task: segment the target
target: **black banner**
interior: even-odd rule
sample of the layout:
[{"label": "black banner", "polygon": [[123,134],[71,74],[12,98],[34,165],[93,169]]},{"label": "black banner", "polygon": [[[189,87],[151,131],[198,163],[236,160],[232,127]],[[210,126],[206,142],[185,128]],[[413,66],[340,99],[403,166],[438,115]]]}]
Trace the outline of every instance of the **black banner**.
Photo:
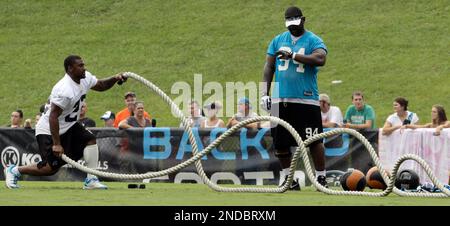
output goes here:
[{"label": "black banner", "polygon": [[[179,128],[170,128],[158,127],[154,128],[120,130],[105,128],[95,128],[89,129],[96,135],[100,153],[99,158],[98,169],[110,172],[133,174],[160,171],[174,166],[192,157],[192,146],[189,141],[187,132]],[[259,185],[278,184],[281,170],[278,160],[274,155],[270,133],[270,129],[265,128],[258,130],[252,130],[242,129],[224,140],[220,145],[207,155],[202,158],[202,165],[205,172],[214,183],[245,184],[255,184]],[[368,153],[363,145],[355,138],[346,134],[325,139],[326,155],[327,181],[332,185],[337,185],[340,176],[349,168],[356,168],[366,172],[373,164]],[[0,133],[0,144],[2,168],[9,164],[23,165],[34,164],[41,160],[33,129],[21,129],[1,128]],[[148,179],[153,182],[202,183],[193,164],[177,172],[163,177]],[[85,173],[79,171],[66,164],[57,174],[47,177],[24,176],[23,180],[74,180],[79,181],[85,179]],[[193,128],[193,133],[196,139],[200,151],[225,132],[226,128],[204,129]],[[303,186],[311,184],[306,178],[303,164],[300,160],[295,176]],[[378,130],[361,131],[377,151]],[[82,158],[79,163],[84,164]],[[4,179],[3,173],[0,179]]]}]

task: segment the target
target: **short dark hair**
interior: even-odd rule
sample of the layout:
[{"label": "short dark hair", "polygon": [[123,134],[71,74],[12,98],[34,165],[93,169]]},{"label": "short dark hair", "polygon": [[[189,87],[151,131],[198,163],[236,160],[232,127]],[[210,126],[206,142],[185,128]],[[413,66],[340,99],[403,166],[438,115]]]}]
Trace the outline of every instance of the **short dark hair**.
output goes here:
[{"label": "short dark hair", "polygon": [[134,92],[130,91],[126,93],[125,93],[124,97],[126,100],[129,96],[133,97],[136,97],[136,94]]},{"label": "short dark hair", "polygon": [[352,101],[354,97],[355,96],[361,96],[364,100],[364,97],[362,91],[356,91],[352,93]]},{"label": "short dark hair", "polygon": [[405,112],[406,111],[408,106],[408,100],[404,99],[406,98],[400,97],[398,97],[394,99],[394,102],[398,103],[400,106],[404,107]]},{"label": "short dark hair", "polygon": [[73,65],[75,62],[75,60],[79,60],[82,59],[80,56],[76,55],[69,55],[69,56],[65,58],[64,62],[64,66],[66,73],[68,70],[69,66]]},{"label": "short dark hair", "polygon": [[19,109],[18,108],[15,112],[19,113],[20,118],[23,118],[23,111]]}]

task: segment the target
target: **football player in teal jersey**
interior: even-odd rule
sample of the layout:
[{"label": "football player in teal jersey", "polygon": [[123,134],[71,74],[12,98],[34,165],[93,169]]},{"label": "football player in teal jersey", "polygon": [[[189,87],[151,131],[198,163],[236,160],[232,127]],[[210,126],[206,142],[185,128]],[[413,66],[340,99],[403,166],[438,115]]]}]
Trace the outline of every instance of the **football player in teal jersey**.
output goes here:
[{"label": "football player in teal jersey", "polygon": [[[304,26],[306,19],[303,15],[302,11],[298,7],[292,6],[285,11],[285,24],[288,31],[282,33],[276,36],[270,43],[267,50],[266,62],[263,75],[263,81],[267,84],[263,87],[261,103],[263,109],[270,111],[271,115],[276,116],[286,121],[293,126],[304,140],[323,131],[321,119],[321,113],[319,101],[319,93],[317,79],[318,67],[325,65],[327,52],[327,48],[321,38],[316,35],[311,31],[305,30]],[[272,127],[272,134],[276,151],[275,155],[279,158],[285,178],[280,175],[280,184],[283,185],[289,171],[290,163],[292,158],[291,147],[298,146],[294,139],[288,131],[278,124],[277,126]],[[326,178],[324,148],[322,140],[318,140],[309,146],[314,163],[317,181],[325,187],[327,183]],[[290,188],[296,190],[300,190],[298,182],[294,180]],[[270,96],[270,89],[275,74],[275,85]]]}]

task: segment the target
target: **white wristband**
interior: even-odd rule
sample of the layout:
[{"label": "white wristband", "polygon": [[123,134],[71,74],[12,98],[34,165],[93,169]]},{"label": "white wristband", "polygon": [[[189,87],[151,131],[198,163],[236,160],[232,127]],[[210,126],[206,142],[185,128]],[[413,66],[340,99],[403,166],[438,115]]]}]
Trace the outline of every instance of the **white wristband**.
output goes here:
[{"label": "white wristband", "polygon": [[295,60],[296,53],[294,52],[292,55],[292,59]]}]

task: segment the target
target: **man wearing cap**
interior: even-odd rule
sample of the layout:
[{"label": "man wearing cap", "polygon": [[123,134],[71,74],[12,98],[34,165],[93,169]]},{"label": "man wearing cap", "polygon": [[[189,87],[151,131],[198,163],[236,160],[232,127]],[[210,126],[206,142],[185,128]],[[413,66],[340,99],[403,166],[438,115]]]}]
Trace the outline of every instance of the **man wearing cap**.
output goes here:
[{"label": "man wearing cap", "polygon": [[[242,98],[238,100],[238,113],[233,116],[228,122],[226,126],[229,128],[237,124],[242,121],[259,116],[256,113],[251,111],[252,106],[251,105],[249,99],[245,97]],[[253,129],[257,129],[259,126],[258,122],[254,123],[253,123],[245,125],[246,128]]]},{"label": "man wearing cap", "polygon": [[106,111],[101,117],[102,120],[104,120],[104,127],[114,127],[115,114],[114,113],[110,111]]},{"label": "man wearing cap", "polygon": [[[325,65],[327,52],[327,48],[321,38],[310,31],[305,30],[304,26],[306,19],[298,7],[292,6],[285,11],[285,25],[288,30],[276,36],[270,43],[267,50],[266,62],[263,75],[263,81],[267,84],[263,87],[261,103],[262,108],[268,111],[270,110],[272,115],[279,117],[292,125],[301,136],[303,140],[314,135],[322,132],[322,128],[317,80],[318,67]],[[278,125],[272,129],[272,134],[276,151],[275,154],[279,159],[285,175],[288,175],[292,154],[289,147],[298,146],[290,133],[283,126]],[[326,178],[324,148],[322,140],[318,140],[309,146],[316,170],[317,181],[326,187]],[[268,92],[275,73],[275,86],[272,91],[272,95]],[[291,186],[291,189],[300,189],[298,184],[295,180]],[[283,184],[287,177],[285,176]]]},{"label": "man wearing cap", "polygon": [[[136,94],[133,92],[127,92],[124,97],[125,98],[125,102],[126,108],[125,108],[118,112],[114,121],[114,127],[118,128],[121,121],[125,120],[133,114],[135,107],[136,98]],[[145,111],[144,114],[144,118],[151,120],[151,118],[149,114]]]},{"label": "man wearing cap", "polygon": [[343,117],[340,109],[336,106],[331,106],[330,99],[328,95],[324,93],[325,94],[320,94],[319,99],[321,111],[322,121],[322,126],[325,128],[330,128],[341,127],[343,123]]}]

